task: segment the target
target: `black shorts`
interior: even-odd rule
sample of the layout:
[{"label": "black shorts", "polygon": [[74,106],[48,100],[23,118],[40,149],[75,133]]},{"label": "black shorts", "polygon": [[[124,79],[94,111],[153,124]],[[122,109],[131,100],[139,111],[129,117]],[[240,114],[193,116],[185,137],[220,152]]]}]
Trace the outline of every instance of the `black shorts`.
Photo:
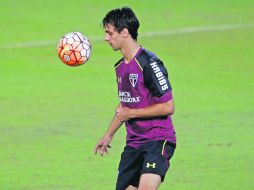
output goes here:
[{"label": "black shorts", "polygon": [[130,185],[138,187],[140,176],[145,173],[150,173],[157,174],[161,176],[161,181],[163,181],[167,171],[170,165],[169,161],[173,155],[175,148],[175,144],[168,141],[152,141],[142,146],[137,149],[127,146],[125,147],[123,152],[121,156],[121,160],[119,165],[117,182],[116,186],[116,190],[124,190]]}]

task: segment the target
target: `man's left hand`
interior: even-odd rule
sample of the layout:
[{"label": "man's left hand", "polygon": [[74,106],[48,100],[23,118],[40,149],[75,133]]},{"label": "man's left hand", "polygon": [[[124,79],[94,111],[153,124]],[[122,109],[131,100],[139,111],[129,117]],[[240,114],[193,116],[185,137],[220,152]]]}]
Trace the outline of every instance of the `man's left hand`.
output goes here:
[{"label": "man's left hand", "polygon": [[133,110],[127,107],[119,107],[121,108],[117,108],[116,111],[116,115],[119,119],[119,120],[123,122],[124,121],[126,121],[130,119],[131,117],[131,110]]}]

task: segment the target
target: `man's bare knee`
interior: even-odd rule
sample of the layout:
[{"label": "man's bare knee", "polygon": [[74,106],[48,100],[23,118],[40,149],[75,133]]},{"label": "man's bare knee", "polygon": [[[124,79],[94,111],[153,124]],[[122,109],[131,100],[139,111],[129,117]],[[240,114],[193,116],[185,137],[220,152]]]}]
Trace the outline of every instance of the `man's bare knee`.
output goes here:
[{"label": "man's bare knee", "polygon": [[161,183],[161,177],[160,175],[147,173],[148,174],[142,174],[140,178],[140,182],[139,185],[138,190],[157,190],[159,186]]},{"label": "man's bare knee", "polygon": [[124,190],[137,190],[139,189],[135,187],[131,185],[130,185]]}]

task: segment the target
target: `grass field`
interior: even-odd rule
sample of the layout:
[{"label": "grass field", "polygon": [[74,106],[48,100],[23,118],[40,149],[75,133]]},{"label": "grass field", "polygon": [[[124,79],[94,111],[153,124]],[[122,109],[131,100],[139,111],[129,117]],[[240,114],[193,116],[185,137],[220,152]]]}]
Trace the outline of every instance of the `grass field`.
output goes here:
[{"label": "grass field", "polygon": [[[114,113],[114,109],[118,101],[113,64],[122,56],[114,51],[103,41],[104,33],[99,23],[108,10],[125,5],[132,6],[141,23],[139,42],[145,47],[156,53],[165,63],[168,69],[173,89],[176,111],[173,117],[178,139],[178,146],[170,170],[160,190],[239,190],[254,190],[254,166],[253,161],[254,151],[254,109],[253,87],[254,79],[254,0],[220,0],[124,1],[77,1],[58,1],[40,0],[34,1],[2,0],[0,8],[0,87],[0,190],[110,190],[114,189],[120,155],[125,144],[125,130],[123,126],[113,140],[110,156],[102,157],[93,155],[94,146],[105,131]],[[80,31],[89,37],[93,45],[92,57],[87,64],[76,68],[68,67],[61,63],[56,53],[56,45],[59,38],[64,34],[73,31]],[[209,26],[210,30],[202,31],[200,27]],[[221,26],[224,30],[219,30],[216,26]],[[166,31],[175,31],[179,29],[174,34]],[[234,26],[229,29],[226,24]],[[194,32],[189,31],[194,27]],[[146,35],[150,31],[150,36]]]}]

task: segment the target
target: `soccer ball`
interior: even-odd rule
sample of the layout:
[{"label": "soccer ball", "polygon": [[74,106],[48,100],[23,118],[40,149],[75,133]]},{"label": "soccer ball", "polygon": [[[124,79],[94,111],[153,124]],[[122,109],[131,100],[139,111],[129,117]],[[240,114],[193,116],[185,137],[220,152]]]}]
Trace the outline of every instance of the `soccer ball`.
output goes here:
[{"label": "soccer ball", "polygon": [[73,32],[65,35],[60,39],[57,47],[58,55],[62,62],[69,66],[78,66],[83,64],[87,62],[90,56],[91,52],[91,45],[87,37],[86,37],[82,34],[79,32]]}]

